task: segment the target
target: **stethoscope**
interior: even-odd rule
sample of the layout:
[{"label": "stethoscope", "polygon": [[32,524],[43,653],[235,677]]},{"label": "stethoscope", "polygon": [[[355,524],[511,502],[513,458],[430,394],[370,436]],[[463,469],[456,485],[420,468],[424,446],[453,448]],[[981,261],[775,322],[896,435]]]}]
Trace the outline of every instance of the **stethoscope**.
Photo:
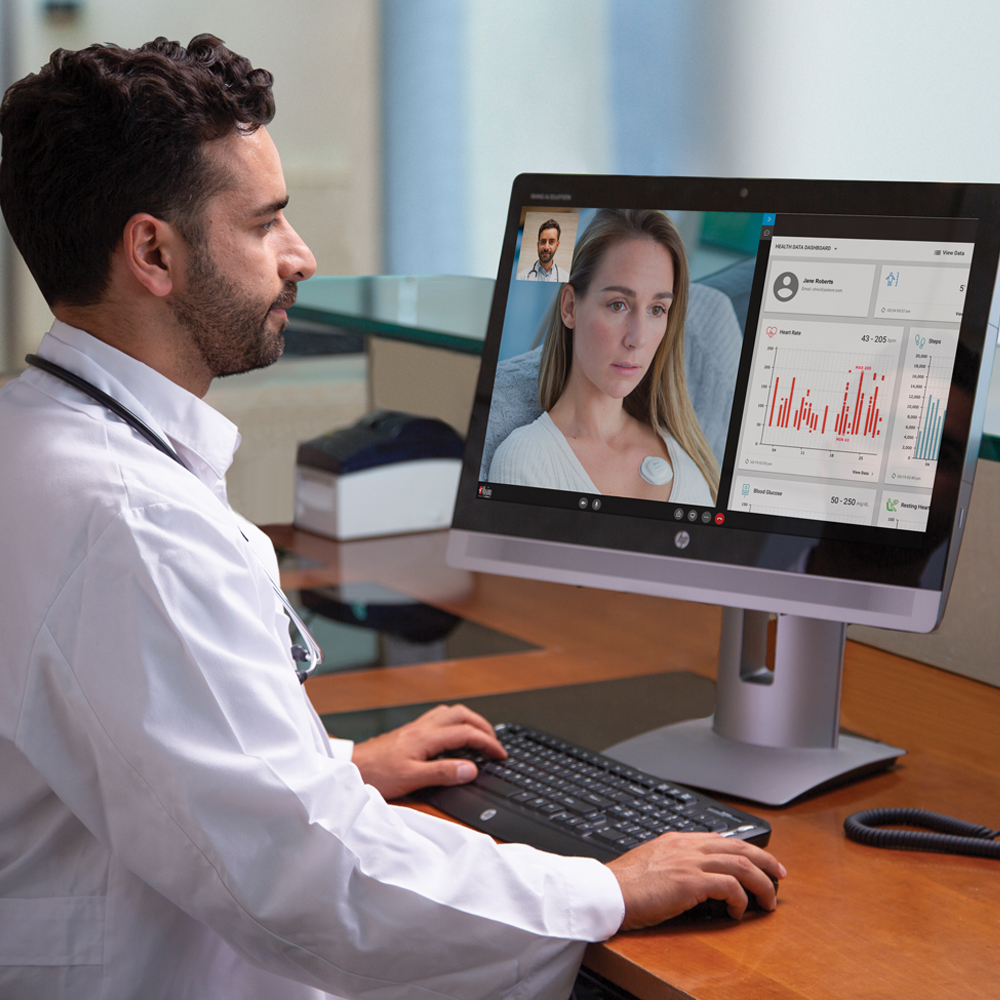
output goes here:
[{"label": "stethoscope", "polygon": [[[544,281],[553,279],[545,278],[545,273],[540,268],[540,260],[536,260],[528,274],[535,274],[538,279]],[[557,282],[559,273],[558,268],[553,260],[552,268],[548,273],[552,273],[553,268],[555,272]]]},{"label": "stethoscope", "polygon": [[[177,452],[134,413],[93,384],[59,365],[30,353],[25,359],[28,364],[52,375],[80,391],[105,407],[134,429],[152,445],[179,464],[188,472],[194,473]],[[291,647],[291,654],[296,666],[296,675],[302,684],[322,664],[324,659],[322,651],[266,566],[254,550],[241,528],[240,533],[270,582],[286,613],[294,624],[306,646],[296,644]]]}]

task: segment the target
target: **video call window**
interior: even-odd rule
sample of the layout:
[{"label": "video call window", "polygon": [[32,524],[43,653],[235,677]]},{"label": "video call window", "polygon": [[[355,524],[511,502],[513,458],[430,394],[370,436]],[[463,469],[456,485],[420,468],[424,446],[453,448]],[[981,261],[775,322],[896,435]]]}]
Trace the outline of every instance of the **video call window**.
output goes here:
[{"label": "video call window", "polygon": [[[890,220],[607,209],[542,210],[526,206],[510,285],[480,476],[480,496],[489,496],[493,486],[516,487],[525,502],[563,506],[576,501],[609,514],[722,522],[735,513],[744,527],[778,518],[919,531],[926,528],[974,243],[975,221]],[[543,258],[562,280],[533,280],[524,275]]]},{"label": "video call window", "polygon": [[515,269],[515,280],[526,281],[559,282],[567,280],[575,247],[579,218],[579,210],[540,210],[522,209],[520,247]]}]

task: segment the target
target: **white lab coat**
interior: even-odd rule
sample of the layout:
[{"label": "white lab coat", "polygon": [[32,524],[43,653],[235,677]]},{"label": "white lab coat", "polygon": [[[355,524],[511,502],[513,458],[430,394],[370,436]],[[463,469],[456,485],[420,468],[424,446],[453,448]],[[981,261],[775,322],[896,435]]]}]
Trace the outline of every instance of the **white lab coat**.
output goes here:
[{"label": "white lab coat", "polygon": [[348,760],[338,760],[292,669],[286,618],[249,543],[276,574],[274,552],[265,536],[248,526],[248,543],[225,499],[224,475],[239,439],[235,427],[206,404],[140,363],[82,332],[56,322],[38,353],[83,376],[127,406],[170,441],[197,474],[187,472],[96,403],[46,373],[31,369],[0,391],[0,938],[0,996],[74,1000],[306,998],[332,993],[369,998],[566,997],[584,945],[615,933],[624,912],[612,873],[593,860],[556,858],[516,844],[497,848],[489,838],[409,809],[388,806]]},{"label": "white lab coat", "polygon": [[569,279],[569,274],[553,262],[547,275],[542,269],[540,260],[536,260],[533,265],[517,273],[517,280],[524,280],[566,283]]}]

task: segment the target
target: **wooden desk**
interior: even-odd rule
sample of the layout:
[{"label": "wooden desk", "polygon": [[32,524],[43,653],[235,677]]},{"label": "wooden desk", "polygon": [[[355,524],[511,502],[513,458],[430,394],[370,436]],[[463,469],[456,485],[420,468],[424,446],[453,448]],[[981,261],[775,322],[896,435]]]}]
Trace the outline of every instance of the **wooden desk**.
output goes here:
[{"label": "wooden desk", "polygon": [[[909,749],[896,770],[780,810],[751,807],[773,825],[771,848],[789,869],[775,914],[754,916],[739,924],[654,929],[620,935],[587,951],[586,965],[646,1000],[692,996],[706,1000],[829,1000],[833,998],[996,998],[1000,935],[1000,864],[990,860],[867,848],[845,840],[842,823],[849,813],[876,806],[916,806],[1000,827],[1000,690],[865,646],[847,643],[841,723],[850,730]],[[439,700],[676,670],[714,677],[720,609],[694,604],[456,571],[444,566],[444,532],[341,545],[287,528],[268,529],[276,542],[321,564],[283,577],[288,588],[371,579],[539,645],[541,650],[484,659],[364,671],[309,681],[307,688],[320,713]]]}]

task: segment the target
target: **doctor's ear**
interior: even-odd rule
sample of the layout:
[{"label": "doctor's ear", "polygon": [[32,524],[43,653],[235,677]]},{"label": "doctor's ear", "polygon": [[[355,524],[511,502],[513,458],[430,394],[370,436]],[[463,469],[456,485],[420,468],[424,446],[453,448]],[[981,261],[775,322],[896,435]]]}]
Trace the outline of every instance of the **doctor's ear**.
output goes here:
[{"label": "doctor's ear", "polygon": [[123,231],[122,251],[125,265],[130,274],[154,296],[164,297],[172,291],[178,276],[178,268],[181,255],[178,250],[185,244],[177,229],[169,223],[147,213],[139,213],[128,220]]},{"label": "doctor's ear", "polygon": [[568,329],[573,329],[575,326],[575,313],[577,301],[576,292],[572,285],[567,284],[562,289],[560,297],[560,312],[563,325]]}]

